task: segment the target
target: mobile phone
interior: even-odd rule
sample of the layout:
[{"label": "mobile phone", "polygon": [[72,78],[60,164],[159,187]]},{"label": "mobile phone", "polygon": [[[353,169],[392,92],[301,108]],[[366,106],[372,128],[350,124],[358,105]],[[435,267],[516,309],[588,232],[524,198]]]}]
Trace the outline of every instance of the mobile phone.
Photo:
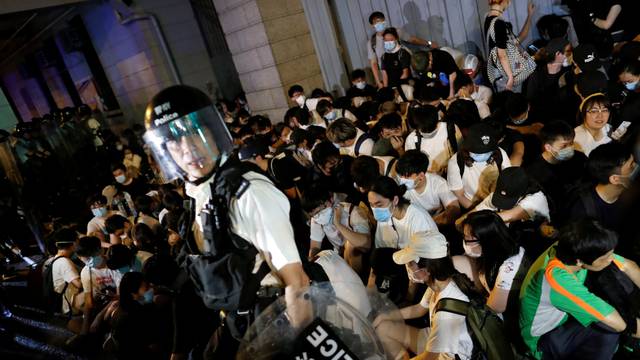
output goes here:
[{"label": "mobile phone", "polygon": [[532,44],[528,46],[528,50],[529,50],[534,53],[537,53],[539,50],[539,48]]}]

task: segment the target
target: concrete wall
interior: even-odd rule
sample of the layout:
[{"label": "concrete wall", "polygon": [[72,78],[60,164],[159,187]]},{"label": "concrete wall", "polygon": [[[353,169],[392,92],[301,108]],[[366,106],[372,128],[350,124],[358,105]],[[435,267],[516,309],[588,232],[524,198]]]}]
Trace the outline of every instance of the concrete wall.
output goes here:
[{"label": "concrete wall", "polygon": [[2,75],[2,80],[8,92],[6,95],[11,97],[19,113],[23,120],[28,121],[34,117],[39,117],[49,112],[49,106],[43,93],[38,83],[35,78],[27,78],[23,77],[24,73],[21,73],[18,69],[14,67]]},{"label": "concrete wall", "polygon": [[290,85],[299,83],[309,92],[316,87],[323,87],[322,76],[300,0],[213,0],[244,91],[254,113],[267,115],[273,123],[282,121],[285,112],[291,104],[286,93]]}]

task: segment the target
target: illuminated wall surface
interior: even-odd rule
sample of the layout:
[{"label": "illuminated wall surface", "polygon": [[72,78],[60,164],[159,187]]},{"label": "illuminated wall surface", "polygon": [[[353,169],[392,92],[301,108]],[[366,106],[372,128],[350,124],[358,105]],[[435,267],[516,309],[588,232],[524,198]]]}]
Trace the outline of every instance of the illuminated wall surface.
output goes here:
[{"label": "illuminated wall surface", "polygon": [[4,93],[0,89],[0,128],[5,130],[10,131],[14,128],[16,123],[17,123],[17,119],[14,114],[9,104],[8,103]]}]

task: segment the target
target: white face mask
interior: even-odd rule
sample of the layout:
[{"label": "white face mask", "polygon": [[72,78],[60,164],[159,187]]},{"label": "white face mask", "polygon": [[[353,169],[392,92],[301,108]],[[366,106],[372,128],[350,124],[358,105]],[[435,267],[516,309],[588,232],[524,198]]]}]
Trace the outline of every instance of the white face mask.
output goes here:
[{"label": "white face mask", "polygon": [[126,232],[124,233],[121,235],[120,234],[120,239],[123,240],[127,239],[127,235]]},{"label": "white face mask", "polygon": [[562,66],[565,67],[570,67],[571,65],[571,61],[567,58],[565,58],[562,63]]},{"label": "white face mask", "polygon": [[362,90],[366,87],[366,83],[367,82],[362,81],[354,83],[354,86],[358,89]]},{"label": "white face mask", "polygon": [[467,245],[467,243],[463,241],[463,246],[466,255],[472,258],[478,258],[482,256],[482,249],[480,244],[478,243],[474,243],[474,245]]},{"label": "white face mask", "polygon": [[306,101],[306,97],[303,95],[299,95],[295,100],[297,104],[301,107],[303,107],[304,106]]},{"label": "white face mask", "polygon": [[424,280],[419,279],[415,276],[414,271],[410,269],[408,264],[405,265],[409,280],[414,283],[423,284],[424,282]]},{"label": "white face mask", "polygon": [[401,186],[402,185],[403,185],[409,190],[415,189],[415,181],[414,179],[400,178],[399,182]]}]

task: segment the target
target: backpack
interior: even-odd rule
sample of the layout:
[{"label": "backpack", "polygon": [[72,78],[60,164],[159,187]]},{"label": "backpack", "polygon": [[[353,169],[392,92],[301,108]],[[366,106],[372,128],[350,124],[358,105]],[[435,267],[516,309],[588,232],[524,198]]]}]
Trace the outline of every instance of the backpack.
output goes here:
[{"label": "backpack", "polygon": [[472,359],[503,360],[510,360],[514,359],[514,354],[508,339],[507,333],[502,320],[489,307],[482,303],[473,300],[469,302],[451,298],[442,298],[437,302],[434,313],[440,311],[444,311],[464,316],[470,334],[474,344]]},{"label": "backpack", "polygon": [[45,310],[50,314],[57,312],[60,312],[62,305],[64,294],[69,284],[65,282],[64,288],[61,293],[56,292],[54,288],[53,273],[53,264],[58,260],[65,257],[63,256],[57,256],[51,261],[47,265],[47,263],[44,264],[42,269],[43,283],[42,282],[43,290],[43,297],[45,306]]},{"label": "backpack", "polygon": [[358,157],[360,154],[360,148],[363,143],[368,139],[372,139],[368,133],[365,133],[361,135],[356,141],[354,148],[355,157]]},{"label": "backpack", "polygon": [[200,253],[192,236],[188,237],[187,246],[190,253],[184,260],[183,265],[193,284],[196,292],[202,299],[206,307],[215,310],[249,312],[254,305],[260,282],[270,271],[267,261],[263,262],[256,274],[252,273],[258,251],[252,244],[231,231],[228,211],[232,200],[241,198],[251,184],[242,175],[250,171],[263,173],[258,167],[250,163],[238,161],[237,157],[232,157],[216,172],[214,181],[210,183],[211,191],[211,198],[201,212],[204,239],[210,249],[204,253]]}]

